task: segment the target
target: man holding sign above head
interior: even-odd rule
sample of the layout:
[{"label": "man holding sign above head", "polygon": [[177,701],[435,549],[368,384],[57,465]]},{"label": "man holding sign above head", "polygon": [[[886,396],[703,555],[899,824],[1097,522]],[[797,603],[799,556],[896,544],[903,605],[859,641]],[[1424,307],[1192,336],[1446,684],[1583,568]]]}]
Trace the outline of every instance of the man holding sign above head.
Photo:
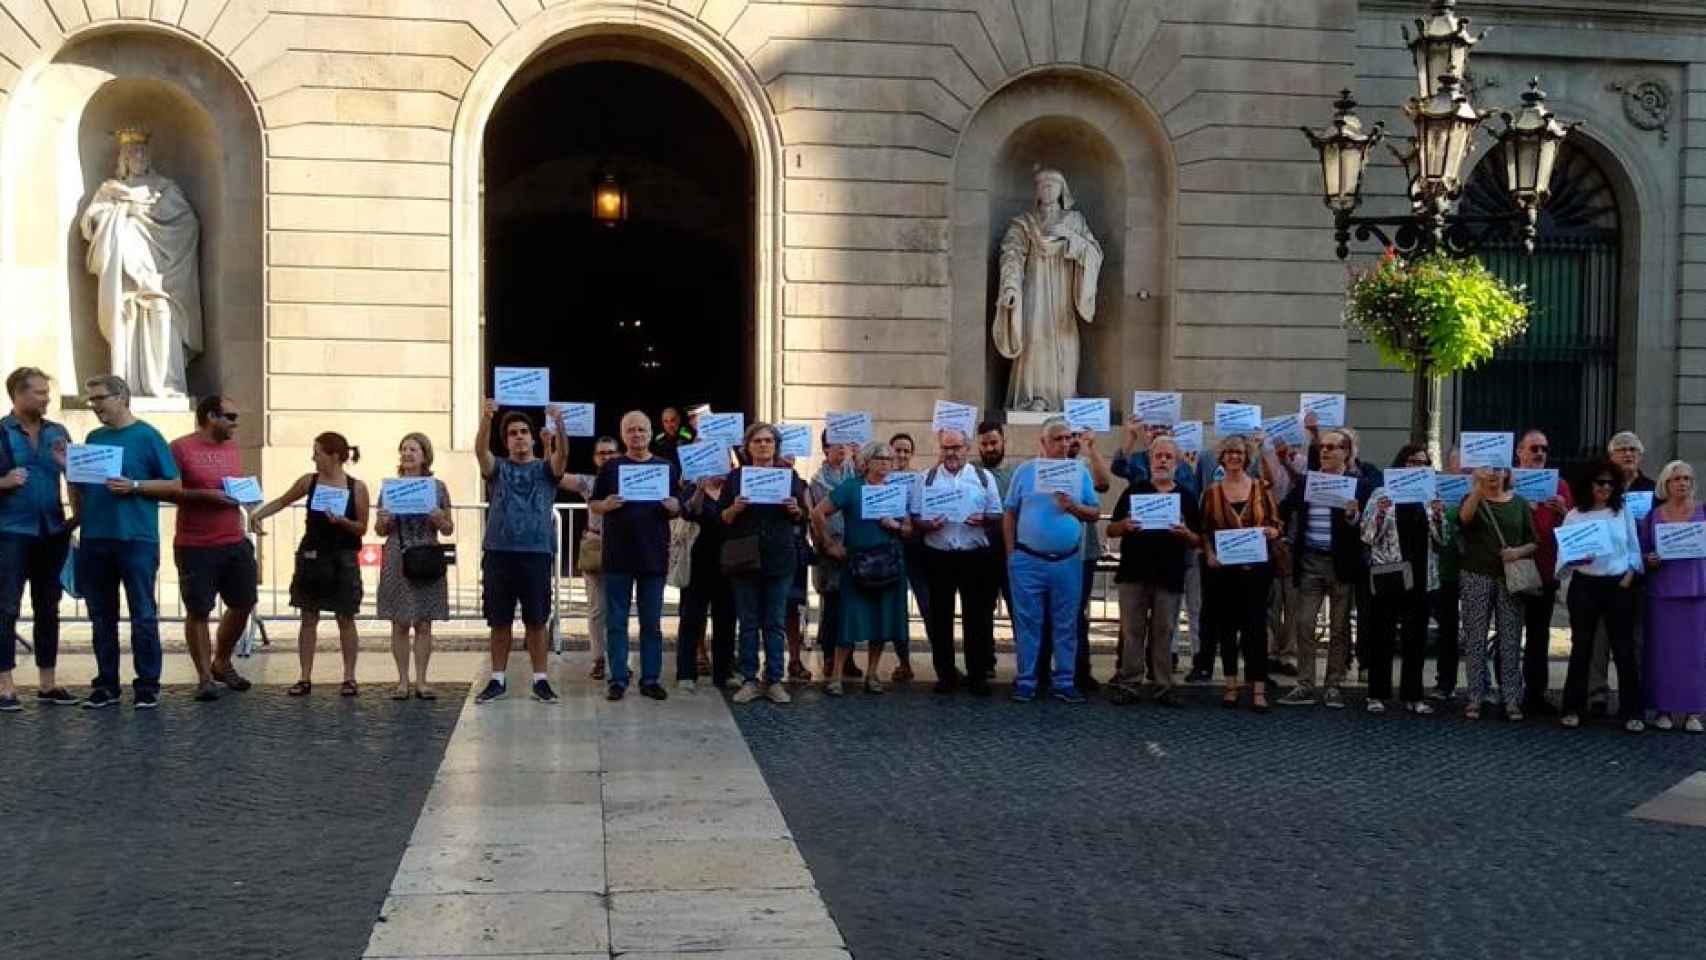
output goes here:
[{"label": "man holding sign above head", "polygon": [[[243,505],[227,492],[227,481],[244,477],[241,452],[235,440],[240,414],[234,400],[215,395],[199,400],[195,412],[197,431],[174,440],[169,447],[182,479],[182,490],[178,493],[174,553],[185,614],[185,643],[198,677],[195,701],[204,702],[217,699],[216,682],[232,690],[247,690],[252,685],[233,669],[232,656],[257,599],[258,570],[254,548],[244,529]],[[226,604],[215,637],[210,635],[210,617],[218,599]]]},{"label": "man holding sign above head", "polygon": [[1118,585],[1123,674],[1114,680],[1114,689],[1131,691],[1144,682],[1145,669],[1157,703],[1177,706],[1173,682],[1172,639],[1184,594],[1187,569],[1200,542],[1201,517],[1197,498],[1184,494],[1172,475],[1181,455],[1173,439],[1160,435],[1149,444],[1149,478],[1131,483],[1116,505],[1105,535],[1121,540]]},{"label": "man holding sign above head", "polygon": [[1069,456],[1072,439],[1071,426],[1058,415],[1045,421],[1039,443],[1040,456],[1021,465],[1015,472],[1004,501],[1003,532],[1011,585],[1018,661],[1013,700],[1026,703],[1035,699],[1039,680],[1037,673],[1046,610],[1049,631],[1053,641],[1053,697],[1071,704],[1085,701],[1075,686],[1077,618],[1083,586],[1082,553],[1083,524],[1100,519],[1099,501],[1088,470]]},{"label": "man holding sign above head", "polygon": [[79,448],[68,448],[67,472],[73,483],[71,494],[81,525],[81,542],[77,551],[76,582],[82,590],[90,619],[98,673],[84,707],[95,709],[117,704],[120,696],[119,671],[119,593],[122,585],[130,614],[131,642],[135,670],[134,701],[138,710],[157,707],[162,656],[155,593],[159,562],[158,503],[175,498],[181,489],[178,469],[166,442],[156,429],[131,415],[129,386],[120,377],[105,375],[86,381],[87,401],[102,425],[89,433],[83,448],[113,453],[118,469],[103,468],[104,482],[92,477],[80,480],[73,460]]},{"label": "man holding sign above head", "polygon": [[1281,534],[1281,515],[1266,482],[1248,473],[1249,447],[1244,436],[1227,434],[1220,441],[1216,464],[1224,475],[1205,492],[1202,509],[1205,603],[1216,610],[1213,620],[1219,643],[1226,686],[1221,705],[1234,709],[1239,703],[1238,660],[1242,653],[1246,679],[1251,683],[1253,711],[1268,712],[1266,610],[1275,565],[1273,560]]},{"label": "man holding sign above head", "polygon": [[1697,501],[1695,472],[1689,464],[1679,460],[1667,464],[1658,477],[1658,489],[1663,498],[1640,526],[1640,540],[1647,572],[1645,645],[1646,707],[1655,712],[1654,727],[1669,731],[1679,724],[1689,733],[1703,733],[1702,714],[1706,712],[1706,672],[1701,666],[1706,660],[1706,508]]},{"label": "man holding sign above head", "polygon": [[1374,487],[1367,478],[1351,476],[1346,470],[1354,448],[1349,435],[1339,428],[1321,431],[1315,452],[1320,468],[1309,472],[1302,484],[1295,484],[1279,510],[1291,530],[1292,576],[1297,593],[1292,619],[1299,682],[1279,702],[1288,705],[1314,705],[1317,696],[1315,623],[1323,602],[1331,603],[1328,657],[1322,701],[1331,708],[1344,707],[1341,688],[1350,664],[1350,606],[1359,582],[1366,574],[1360,525],[1363,507]]},{"label": "man holding sign above head", "polygon": [[1578,507],[1571,509],[1555,532],[1558,550],[1556,574],[1569,582],[1568,599],[1572,644],[1561,709],[1564,727],[1578,727],[1588,699],[1589,668],[1597,635],[1602,623],[1617,667],[1619,714],[1628,732],[1643,732],[1641,685],[1635,643],[1636,576],[1644,566],[1635,520],[1624,501],[1623,474],[1616,464],[1607,459],[1590,464],[1580,473],[1572,493]]},{"label": "man holding sign above head", "polygon": [[[966,433],[952,428],[937,432],[938,461],[914,487],[909,508],[915,530],[922,534],[921,558],[928,581],[928,594],[932,598],[930,638],[936,680],[935,693],[952,694],[962,683],[976,696],[989,695],[988,676],[994,665],[993,610],[997,584],[990,578],[987,560],[991,530],[1002,511],[1001,496],[993,474],[967,462],[969,447]],[[965,673],[956,670],[953,645],[953,626],[956,594],[959,600],[964,627]]]},{"label": "man holding sign above head", "polygon": [[298,639],[299,680],[286,690],[291,697],[310,694],[319,620],[323,612],[332,612],[337,624],[344,671],[340,692],[342,696],[357,696],[356,664],[360,646],[355,617],[361,606],[364,590],[357,559],[369,521],[369,491],[364,483],[346,472],[346,464],[359,461],[360,453],[342,434],[327,431],[314,438],[311,455],[315,470],[300,477],[285,494],[250,514],[250,530],[258,536],[264,535],[263,521],[297,501],[306,499],[308,506],[303,535],[297,547],[294,568],[289,590],[290,604],[300,611]]},{"label": "man holding sign above head", "polygon": [[45,418],[51,398],[50,380],[43,371],[28,366],[13,371],[5,380],[13,411],[0,419],[0,713],[21,710],[12,677],[16,654],[16,630],[26,580],[32,595],[34,655],[39,681],[36,702],[45,705],[75,706],[79,699],[58,685],[56,675],[59,634],[58,608],[62,592],[61,577],[71,535],[61,500],[61,483],[69,435],[63,426]]},{"label": "man holding sign above head", "polygon": [[652,433],[650,419],[637,409],[622,416],[620,432],[625,452],[602,466],[588,510],[603,517],[603,557],[607,628],[608,700],[621,700],[630,681],[628,624],[630,611],[637,601],[641,652],[641,694],[655,700],[668,699],[661,681],[663,638],[661,624],[664,584],[669,562],[670,520],[682,511],[675,492],[680,489],[680,465],[654,456],[649,449]]},{"label": "man holding sign above head", "polygon": [[547,679],[546,630],[549,622],[557,521],[553,510],[556,490],[566,465],[568,440],[559,413],[553,431],[543,436],[544,457],[537,456],[532,420],[516,410],[505,414],[499,425],[504,456],[494,454],[491,441],[492,421],[497,411],[496,401],[487,399],[474,446],[483,477],[487,480],[488,511],[482,557],[483,609],[490,632],[491,677],[476,699],[477,705],[507,696],[507,667],[513,645],[513,628],[516,606],[520,605],[532,675],[531,695],[542,703],[554,703],[559,699]]}]

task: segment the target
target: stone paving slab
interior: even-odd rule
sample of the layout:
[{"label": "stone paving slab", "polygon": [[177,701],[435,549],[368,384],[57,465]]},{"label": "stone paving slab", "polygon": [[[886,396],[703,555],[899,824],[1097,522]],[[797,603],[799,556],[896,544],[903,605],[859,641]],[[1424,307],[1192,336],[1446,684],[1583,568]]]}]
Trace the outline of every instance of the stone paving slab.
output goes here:
[{"label": "stone paving slab", "polygon": [[1706,771],[1694,774],[1630,812],[1631,818],[1696,827],[1706,827]]},{"label": "stone paving slab", "polygon": [[[844,960],[848,954],[774,800],[720,693],[708,690],[655,702],[636,695],[615,704],[604,701],[602,685],[580,679],[578,669],[558,663],[552,678],[564,702],[546,705],[516,695],[482,706],[468,700],[402,859],[365,956],[375,958],[621,955],[690,953],[701,958],[736,960]],[[529,674],[518,658],[511,663],[512,690]]]}]

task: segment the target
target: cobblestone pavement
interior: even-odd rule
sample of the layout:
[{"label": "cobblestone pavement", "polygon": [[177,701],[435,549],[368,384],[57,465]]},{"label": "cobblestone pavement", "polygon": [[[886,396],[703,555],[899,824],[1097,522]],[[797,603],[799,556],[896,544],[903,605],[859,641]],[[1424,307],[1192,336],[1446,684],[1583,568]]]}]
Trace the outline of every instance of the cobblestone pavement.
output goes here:
[{"label": "cobblestone pavement", "polygon": [[1706,766],[1706,739],[1675,733],[1632,736],[1605,727],[1569,732],[1550,725],[1281,708],[1267,716],[1221,710],[1205,698],[1183,709],[944,699],[918,689],[885,695],[800,696],[794,705],[732,708],[855,958],[1380,958],[1679,957],[1696,953],[1706,917],[1700,886],[1706,830],[1629,820],[1630,809]]},{"label": "cobblestone pavement", "polygon": [[375,686],[353,701],[339,698],[333,686],[304,701],[286,697],[282,688],[262,686],[208,705],[193,704],[183,688],[167,688],[157,712],[138,712],[126,705],[93,713],[72,708],[37,709],[27,694],[25,712],[0,716],[0,816],[7,867],[0,913],[0,955],[141,960],[145,958],[347,958],[361,955],[462,705],[466,685],[441,684],[439,701],[393,703]]}]

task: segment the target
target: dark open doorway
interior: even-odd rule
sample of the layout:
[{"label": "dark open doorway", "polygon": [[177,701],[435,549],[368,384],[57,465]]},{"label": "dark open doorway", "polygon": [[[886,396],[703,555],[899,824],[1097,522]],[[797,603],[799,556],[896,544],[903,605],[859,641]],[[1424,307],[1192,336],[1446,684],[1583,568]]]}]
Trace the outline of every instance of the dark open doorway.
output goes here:
[{"label": "dark open doorway", "polygon": [[[655,421],[661,407],[707,402],[719,409],[750,409],[753,399],[753,266],[752,167],[746,146],[723,113],[694,86],[662,70],[622,60],[577,62],[524,77],[497,108],[485,136],[484,159],[486,368],[501,365],[550,366],[554,400],[597,402],[599,431],[613,435],[623,411],[643,408]],[[594,190],[605,176],[613,177],[627,196],[627,218],[612,226],[594,217]],[[592,445],[582,441],[571,448],[572,462],[585,463]]]}]

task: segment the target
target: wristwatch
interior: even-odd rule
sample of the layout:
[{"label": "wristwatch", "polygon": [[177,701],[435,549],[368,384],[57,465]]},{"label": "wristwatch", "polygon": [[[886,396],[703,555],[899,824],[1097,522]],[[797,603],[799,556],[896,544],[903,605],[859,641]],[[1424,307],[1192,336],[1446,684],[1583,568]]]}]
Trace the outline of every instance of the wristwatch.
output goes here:
[{"label": "wristwatch", "polygon": [[141,485],[140,481],[133,478],[131,480],[131,487],[130,489],[132,494],[138,493],[140,491]]}]

